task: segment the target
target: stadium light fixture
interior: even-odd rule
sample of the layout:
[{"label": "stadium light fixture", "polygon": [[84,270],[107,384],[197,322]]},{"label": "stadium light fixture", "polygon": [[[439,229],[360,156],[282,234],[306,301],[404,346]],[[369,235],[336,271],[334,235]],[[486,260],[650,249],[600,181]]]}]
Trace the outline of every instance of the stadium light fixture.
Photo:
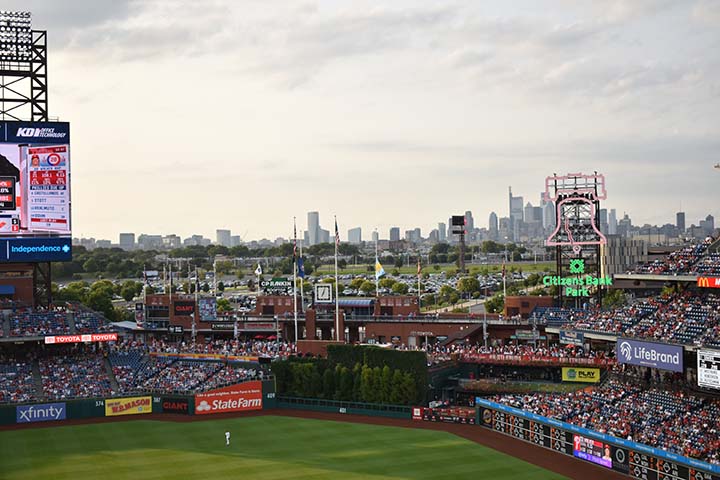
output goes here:
[{"label": "stadium light fixture", "polygon": [[31,16],[31,12],[20,12],[0,11],[0,61],[21,62],[29,62],[32,57],[32,52],[31,45],[32,41]]}]

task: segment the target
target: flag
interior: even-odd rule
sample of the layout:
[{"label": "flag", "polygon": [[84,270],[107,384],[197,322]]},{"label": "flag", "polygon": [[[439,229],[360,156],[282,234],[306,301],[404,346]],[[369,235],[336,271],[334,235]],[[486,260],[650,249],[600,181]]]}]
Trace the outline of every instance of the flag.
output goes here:
[{"label": "flag", "polygon": [[257,269],[256,267],[255,274],[258,275],[262,275],[262,270],[261,265],[259,262]]},{"label": "flag", "polygon": [[381,277],[386,274],[383,267],[382,266],[378,259],[376,257],[375,268],[375,275],[377,280]]},{"label": "flag", "polygon": [[340,242],[339,232],[336,218],[335,221],[335,240],[336,248],[340,249],[339,248]]},{"label": "flag", "polygon": [[417,274],[418,276],[421,275],[422,270],[420,256],[418,256],[417,267]]},{"label": "flag", "polygon": [[304,261],[302,257],[299,257],[297,261],[298,271],[298,275],[299,277],[304,279],[305,278]]},{"label": "flag", "polygon": [[234,338],[237,339],[238,337],[239,332],[238,331],[238,326],[237,319],[234,324]]}]

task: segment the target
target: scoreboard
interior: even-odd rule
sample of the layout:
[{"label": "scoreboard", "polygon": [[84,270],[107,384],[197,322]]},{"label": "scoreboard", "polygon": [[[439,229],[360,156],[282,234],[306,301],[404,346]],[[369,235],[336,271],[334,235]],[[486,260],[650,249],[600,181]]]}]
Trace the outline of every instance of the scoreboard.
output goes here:
[{"label": "scoreboard", "polygon": [[480,425],[519,439],[620,472],[633,478],[647,480],[720,480],[720,467],[689,459],[685,465],[680,461],[672,461],[662,457],[673,456],[679,460],[685,458],[643,445],[615,438],[562,422],[508,407],[478,398],[476,402]]},{"label": "scoreboard", "polygon": [[720,389],[720,350],[700,349],[697,352],[698,386],[707,388]]}]

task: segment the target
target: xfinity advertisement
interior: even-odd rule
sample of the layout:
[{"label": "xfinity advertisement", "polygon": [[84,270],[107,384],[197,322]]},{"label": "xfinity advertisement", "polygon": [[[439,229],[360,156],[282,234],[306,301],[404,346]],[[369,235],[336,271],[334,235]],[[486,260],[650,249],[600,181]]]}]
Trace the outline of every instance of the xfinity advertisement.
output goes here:
[{"label": "xfinity advertisement", "polygon": [[49,404],[17,406],[16,409],[16,423],[29,423],[47,421],[63,420],[66,419],[66,403],[51,403]]},{"label": "xfinity advertisement", "polygon": [[616,351],[616,356],[619,363],[626,364],[649,367],[678,372],[683,372],[683,348],[679,346],[647,342],[623,338],[617,340]]}]

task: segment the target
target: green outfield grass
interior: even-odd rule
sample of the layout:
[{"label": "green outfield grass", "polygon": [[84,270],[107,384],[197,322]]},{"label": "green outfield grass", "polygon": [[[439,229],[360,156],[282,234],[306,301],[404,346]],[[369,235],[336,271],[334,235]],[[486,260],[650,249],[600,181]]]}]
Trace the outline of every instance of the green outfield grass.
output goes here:
[{"label": "green outfield grass", "polygon": [[[564,477],[445,432],[271,416],[185,423],[139,420],[133,421],[0,432],[0,479],[161,479],[298,479],[302,478],[325,479],[479,478],[506,479],[559,479]],[[224,433],[228,429],[231,433],[231,447],[225,447]]]}]

